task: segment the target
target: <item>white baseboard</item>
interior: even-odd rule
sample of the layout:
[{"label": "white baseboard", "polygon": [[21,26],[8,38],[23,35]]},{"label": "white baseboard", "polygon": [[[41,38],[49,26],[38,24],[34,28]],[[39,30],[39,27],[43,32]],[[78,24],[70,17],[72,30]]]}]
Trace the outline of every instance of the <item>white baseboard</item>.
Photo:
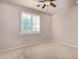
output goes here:
[{"label": "white baseboard", "polygon": [[51,41],[43,41],[41,42],[31,43],[23,45],[18,46],[16,47],[4,49],[0,50],[0,53],[10,52],[11,51],[23,48],[33,46],[43,44],[50,42]]},{"label": "white baseboard", "polygon": [[41,44],[50,43],[54,42],[60,44],[71,47],[75,48],[79,48],[77,46],[63,42],[54,40],[50,42],[50,41],[39,42],[27,44],[16,47],[6,49],[0,50],[0,54],[1,53],[7,52],[15,50],[22,48],[26,48],[25,47],[37,45]]},{"label": "white baseboard", "polygon": [[53,40],[53,42],[54,42],[67,46],[75,48],[79,48],[77,46],[72,44],[66,43],[61,41]]}]

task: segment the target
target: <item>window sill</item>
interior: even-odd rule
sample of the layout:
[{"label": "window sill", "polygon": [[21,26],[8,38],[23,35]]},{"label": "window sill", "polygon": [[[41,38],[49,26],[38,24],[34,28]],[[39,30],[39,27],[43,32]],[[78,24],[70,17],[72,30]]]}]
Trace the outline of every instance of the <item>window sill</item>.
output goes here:
[{"label": "window sill", "polygon": [[27,32],[23,33],[24,32],[20,33],[21,35],[30,34],[40,34],[42,32]]}]

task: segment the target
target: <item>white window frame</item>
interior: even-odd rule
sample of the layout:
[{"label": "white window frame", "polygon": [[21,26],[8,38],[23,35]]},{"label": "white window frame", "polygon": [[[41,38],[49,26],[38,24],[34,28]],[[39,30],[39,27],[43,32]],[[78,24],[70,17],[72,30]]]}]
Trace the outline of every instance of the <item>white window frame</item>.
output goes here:
[{"label": "white window frame", "polygon": [[[21,16],[20,17],[21,17],[21,23],[20,24],[21,24],[20,28],[21,28],[21,34],[38,34],[41,33],[41,16],[37,14],[34,14],[29,12],[22,12],[20,13]],[[40,17],[40,31],[39,32],[37,31],[37,32],[32,32],[31,30],[30,32],[23,32],[23,27],[22,26],[24,26],[22,25],[22,13],[29,14],[31,15],[31,18],[33,17],[33,15],[35,15]],[[32,19],[31,20],[32,20]],[[31,29],[32,30],[32,29]]]}]

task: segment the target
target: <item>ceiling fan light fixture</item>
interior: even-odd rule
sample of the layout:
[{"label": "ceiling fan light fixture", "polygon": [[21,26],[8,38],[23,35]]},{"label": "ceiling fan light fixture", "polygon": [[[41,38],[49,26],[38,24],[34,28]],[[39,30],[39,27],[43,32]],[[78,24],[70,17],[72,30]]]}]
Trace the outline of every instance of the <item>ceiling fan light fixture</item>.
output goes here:
[{"label": "ceiling fan light fixture", "polygon": [[46,1],[44,2],[46,5],[50,5],[50,1]]},{"label": "ceiling fan light fixture", "polygon": [[[43,0],[38,2],[42,3],[41,2],[43,3],[42,9],[43,9],[47,6],[57,7],[56,6],[56,5],[52,2],[57,0]],[[40,7],[42,5],[37,5],[37,7]]]}]

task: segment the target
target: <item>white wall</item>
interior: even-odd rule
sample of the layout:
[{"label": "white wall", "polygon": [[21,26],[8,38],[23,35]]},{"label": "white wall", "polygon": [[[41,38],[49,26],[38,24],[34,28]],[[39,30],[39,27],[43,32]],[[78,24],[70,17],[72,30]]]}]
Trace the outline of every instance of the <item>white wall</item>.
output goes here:
[{"label": "white wall", "polygon": [[77,35],[77,21],[78,15],[77,17],[78,10],[77,12],[78,8],[76,5],[69,8],[66,8],[58,12],[52,16],[52,39],[55,39],[53,40],[60,42],[68,44],[66,45],[71,45],[75,47],[77,47],[77,40],[78,42]]},{"label": "white wall", "polygon": [[[1,33],[0,37],[1,35],[0,40],[0,50],[8,48],[15,47],[26,44],[34,43],[39,42],[50,41],[50,29],[51,31],[50,27],[50,23],[51,21],[50,20],[50,16],[46,14],[44,14],[40,12],[34,11],[29,9],[14,5],[15,4],[11,4],[6,2],[0,2],[0,29],[1,27],[0,31]],[[20,22],[21,18],[20,20],[20,12],[24,10],[25,11],[26,11],[38,14],[40,14],[42,17],[41,22],[42,22],[41,26],[42,24],[41,28],[42,26],[42,32],[39,34],[29,34],[21,35],[20,32],[20,24],[21,26]],[[2,32],[1,30],[2,28]]]}]

